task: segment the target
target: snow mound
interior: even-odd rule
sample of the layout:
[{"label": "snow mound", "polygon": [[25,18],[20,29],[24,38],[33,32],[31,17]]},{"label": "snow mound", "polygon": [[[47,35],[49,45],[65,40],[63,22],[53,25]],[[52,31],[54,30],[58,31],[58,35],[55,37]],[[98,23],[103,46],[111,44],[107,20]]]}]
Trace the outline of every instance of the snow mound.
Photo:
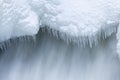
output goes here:
[{"label": "snow mound", "polygon": [[19,0],[21,1],[15,0],[2,0],[0,3],[0,41],[8,39],[13,37],[27,35],[36,35],[40,27],[46,27],[46,25],[48,29],[52,29],[52,31],[53,35],[58,36],[57,31],[59,32],[59,37],[64,40],[68,42],[70,42],[72,41],[78,44],[81,43],[79,44],[83,43],[83,45],[90,44],[92,47],[92,44],[96,44],[101,37],[104,39],[105,38],[109,36],[113,33],[117,31],[117,28],[119,24],[120,6],[120,2],[119,0],[113,1],[115,0],[90,0],[92,1],[86,0]]},{"label": "snow mound", "polygon": [[27,35],[33,35],[37,33],[39,29],[38,14],[37,16],[35,12],[31,10],[31,8],[28,3],[29,2],[27,2],[24,0],[0,0],[0,41],[3,41],[11,38],[16,37]]}]

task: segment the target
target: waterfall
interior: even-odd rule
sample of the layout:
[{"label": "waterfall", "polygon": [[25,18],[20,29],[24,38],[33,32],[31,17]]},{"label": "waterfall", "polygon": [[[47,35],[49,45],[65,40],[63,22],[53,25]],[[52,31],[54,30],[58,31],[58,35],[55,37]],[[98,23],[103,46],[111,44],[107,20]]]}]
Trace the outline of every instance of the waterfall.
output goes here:
[{"label": "waterfall", "polygon": [[120,19],[120,0],[0,0],[0,80],[120,80],[120,25],[119,27]]},{"label": "waterfall", "polygon": [[88,46],[82,47],[72,43],[72,42],[67,44],[67,43],[62,40],[51,35],[49,33],[40,31],[36,36],[36,40],[26,37],[26,41],[23,39],[24,37],[18,39],[16,38],[12,40],[11,41],[10,45],[5,49],[1,49],[0,52],[0,80],[120,80],[120,62],[117,56],[115,47],[117,42],[115,34],[112,34],[111,36],[104,40],[99,41],[98,45],[97,46],[93,46],[92,48]]}]

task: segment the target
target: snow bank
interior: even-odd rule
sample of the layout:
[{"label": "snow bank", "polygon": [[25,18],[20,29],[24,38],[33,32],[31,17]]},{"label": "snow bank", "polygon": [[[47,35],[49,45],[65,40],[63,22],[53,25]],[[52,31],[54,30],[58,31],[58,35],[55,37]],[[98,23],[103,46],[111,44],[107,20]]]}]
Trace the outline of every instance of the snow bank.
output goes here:
[{"label": "snow bank", "polygon": [[37,33],[39,28],[38,15],[35,15],[37,14],[33,11],[31,9],[30,5],[24,0],[0,0],[0,41],[3,41],[11,38],[16,37],[27,35],[33,35]]},{"label": "snow bank", "polygon": [[64,40],[68,42],[70,42],[72,41],[78,44],[82,44],[84,45],[89,44],[92,46],[93,44],[97,44],[97,42],[101,39],[99,38],[103,38],[103,39],[109,36],[113,33],[117,31],[117,28],[119,24],[120,6],[120,2],[119,0],[113,1],[115,0],[90,0],[92,1],[86,0],[20,0],[22,1],[14,0],[2,0],[0,3],[0,41],[2,41],[13,37],[27,35],[36,35],[40,27],[46,27],[46,25],[48,29],[52,29],[53,33],[53,35],[58,36],[57,31],[59,32],[59,37]]}]

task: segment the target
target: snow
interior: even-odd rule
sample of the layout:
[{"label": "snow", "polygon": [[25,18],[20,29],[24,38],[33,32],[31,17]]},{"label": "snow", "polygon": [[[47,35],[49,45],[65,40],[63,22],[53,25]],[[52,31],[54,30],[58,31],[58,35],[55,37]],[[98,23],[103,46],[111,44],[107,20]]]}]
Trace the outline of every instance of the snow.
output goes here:
[{"label": "snow", "polygon": [[76,43],[77,44],[82,44],[84,47],[87,43],[88,44],[92,47],[93,44],[96,45],[100,39],[100,38],[104,39],[117,31],[117,28],[119,24],[120,6],[120,2],[119,0],[113,1],[115,0],[90,0],[92,1],[86,0],[19,0],[21,1],[15,0],[1,0],[0,3],[0,41],[3,41],[11,38],[16,37],[27,35],[36,35],[40,27],[46,27],[47,25],[47,29],[52,29],[52,31],[53,35],[58,36],[58,33],[56,32],[59,32],[59,37],[69,43],[70,42],[72,41]]},{"label": "snow", "polygon": [[39,29],[38,15],[35,15],[37,14],[33,11],[31,9],[27,2],[24,0],[19,0],[21,1],[15,0],[2,0],[0,3],[0,41],[3,41],[11,38],[16,37],[27,35],[33,35],[37,33]]}]

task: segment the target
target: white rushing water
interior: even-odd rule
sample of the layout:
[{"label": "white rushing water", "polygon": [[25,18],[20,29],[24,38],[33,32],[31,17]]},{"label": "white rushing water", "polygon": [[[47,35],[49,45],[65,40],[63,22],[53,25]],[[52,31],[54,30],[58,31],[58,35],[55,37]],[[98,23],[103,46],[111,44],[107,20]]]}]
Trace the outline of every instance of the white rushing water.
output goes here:
[{"label": "white rushing water", "polygon": [[1,49],[0,62],[0,80],[120,80],[120,62],[117,56],[115,47],[117,42],[115,34],[105,40],[101,40],[98,44],[97,46],[93,46],[93,48],[91,48],[88,46],[87,46],[84,48],[68,43],[70,44],[68,44],[62,40],[49,35],[49,34],[42,32],[38,34],[40,35],[37,35],[36,41],[28,39],[28,42],[25,42],[20,40],[17,42],[16,43],[17,39],[11,40],[11,43],[8,48],[3,51]]}]

